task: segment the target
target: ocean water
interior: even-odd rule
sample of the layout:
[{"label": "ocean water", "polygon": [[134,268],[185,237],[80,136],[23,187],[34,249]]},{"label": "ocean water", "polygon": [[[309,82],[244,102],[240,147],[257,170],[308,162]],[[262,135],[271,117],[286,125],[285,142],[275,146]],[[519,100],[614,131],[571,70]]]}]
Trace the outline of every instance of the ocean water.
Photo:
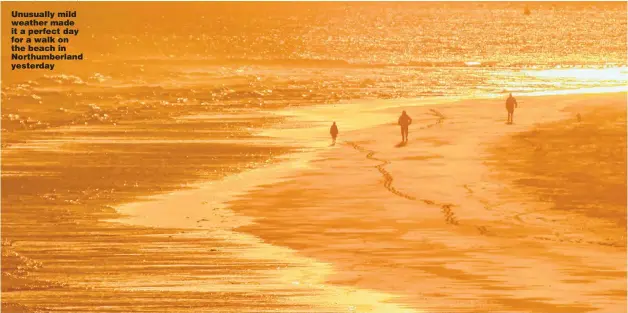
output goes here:
[{"label": "ocean water", "polygon": [[[204,112],[230,112],[235,114],[360,99],[382,99],[460,96],[471,97],[509,92],[524,93],[625,86],[628,81],[626,63],[626,4],[622,2],[578,3],[492,2],[464,3],[419,3],[154,3],[150,5],[127,3],[75,3],[77,25],[81,32],[70,45],[71,53],[85,53],[85,62],[59,62],[55,71],[11,71],[7,26],[3,34],[2,97],[2,131],[14,131],[74,125],[111,125],[126,121],[161,119]],[[35,11],[37,6],[14,4],[3,9],[3,23],[9,23],[10,10]],[[66,6],[51,4],[42,8]],[[522,14],[527,6],[531,15]]]}]

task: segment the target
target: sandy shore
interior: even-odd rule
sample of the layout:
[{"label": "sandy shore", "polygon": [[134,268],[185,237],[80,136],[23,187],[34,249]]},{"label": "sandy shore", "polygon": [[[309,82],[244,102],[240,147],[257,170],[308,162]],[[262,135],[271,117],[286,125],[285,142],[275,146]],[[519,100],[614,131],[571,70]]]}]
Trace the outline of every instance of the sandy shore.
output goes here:
[{"label": "sandy shore", "polygon": [[[626,312],[625,178],[625,94],[550,96],[521,98],[514,125],[506,125],[502,99],[468,100],[434,106],[407,105],[404,109],[416,120],[411,127],[409,145],[399,146],[400,134],[394,122],[402,107],[391,105],[366,114],[366,122],[344,127],[350,118],[337,117],[342,134],[336,147],[316,143],[307,152],[291,155],[284,161],[179,191],[115,207],[121,216],[108,211],[79,220],[52,245],[46,243],[51,233],[23,235],[34,239],[3,244],[3,255],[11,247],[16,251],[15,264],[24,262],[39,282],[24,288],[3,289],[3,308],[30,311],[38,308],[56,311],[196,312],[201,309],[211,312],[444,312]],[[566,173],[578,178],[586,172],[587,179],[575,184],[556,179]],[[597,146],[605,146],[605,155],[593,154]],[[601,165],[591,171],[580,161]],[[584,141],[585,135],[595,135],[596,141]],[[57,296],[71,297],[73,301],[60,301]],[[560,167],[547,160],[561,160]]]},{"label": "sandy shore", "polygon": [[[381,291],[402,296],[398,301],[416,310],[471,312],[625,312],[626,273],[625,236],[626,195],[625,174],[625,94],[605,95],[581,95],[520,98],[520,106],[515,115],[515,125],[505,125],[501,100],[475,100],[435,107],[409,107],[405,110],[419,122],[411,126],[410,144],[399,148],[400,135],[397,127],[390,125],[342,134],[342,143],[319,158],[312,169],[295,174],[293,180],[262,188],[231,204],[233,211],[256,218],[256,223],[239,229],[255,234],[269,243],[294,249],[302,255],[333,264],[336,271],[328,280],[333,284]],[[536,136],[522,148],[518,139],[530,132]],[[569,183],[578,175],[589,178],[574,189]],[[605,155],[591,155],[596,147],[613,148]],[[583,162],[604,164],[587,169]],[[581,113],[583,122],[577,123],[576,113]],[[552,176],[554,185],[543,182]],[[546,163],[549,154],[556,162]]]}]

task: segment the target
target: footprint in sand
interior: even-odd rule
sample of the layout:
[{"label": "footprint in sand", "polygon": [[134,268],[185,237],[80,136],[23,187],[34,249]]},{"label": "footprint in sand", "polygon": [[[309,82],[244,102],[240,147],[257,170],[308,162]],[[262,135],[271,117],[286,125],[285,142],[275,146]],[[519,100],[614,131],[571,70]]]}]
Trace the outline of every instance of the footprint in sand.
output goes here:
[{"label": "footprint in sand", "polygon": [[[372,160],[380,162],[380,164],[375,166],[382,175],[384,179],[384,187],[389,191],[397,196],[413,201],[417,201],[417,198],[406,194],[395,189],[392,185],[394,178],[385,168],[386,165],[390,164],[390,161],[374,157],[375,151],[368,150],[353,142],[348,142],[354,149],[363,153],[367,152],[366,158]],[[439,204],[432,200],[422,199],[421,201],[429,205],[435,205],[440,206],[445,218],[445,223],[452,225],[458,225],[460,224],[452,209],[453,204]]]},{"label": "footprint in sand", "polygon": [[[406,194],[395,189],[392,184],[394,180],[393,175],[385,169],[385,166],[390,164],[390,161],[375,157],[376,152],[365,148],[353,142],[348,142],[354,149],[362,153],[366,153],[366,158],[381,163],[375,166],[384,179],[383,186],[390,192],[400,197],[414,201],[420,200],[415,197]],[[452,208],[455,205],[446,203],[444,204],[427,199],[421,199],[422,202],[428,205],[435,206],[440,206],[442,212],[446,223],[450,225],[461,225]],[[429,128],[441,123],[445,118],[440,112],[432,109],[431,112],[440,119],[436,122],[423,127]],[[477,226],[476,229],[483,235],[489,235],[490,233],[485,226]],[[473,192],[466,184],[464,186],[471,195]],[[488,202],[483,203],[488,210],[489,205]]]},{"label": "footprint in sand", "polygon": [[441,210],[444,214],[445,216],[445,220],[447,224],[458,225],[459,223],[455,216],[454,212],[451,209],[452,205],[450,204],[446,204],[441,206]]}]

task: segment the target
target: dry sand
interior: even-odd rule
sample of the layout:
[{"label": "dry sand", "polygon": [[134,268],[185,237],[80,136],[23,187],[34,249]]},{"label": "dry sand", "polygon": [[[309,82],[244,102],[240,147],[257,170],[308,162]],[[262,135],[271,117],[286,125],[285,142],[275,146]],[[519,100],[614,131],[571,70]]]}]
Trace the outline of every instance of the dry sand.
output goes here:
[{"label": "dry sand", "polygon": [[[626,199],[626,115],[624,94],[553,96],[520,98],[514,126],[504,124],[506,116],[502,99],[468,100],[446,105],[405,108],[415,121],[410,130],[410,143],[399,146],[400,132],[394,123],[358,130],[342,131],[338,145],[293,155],[285,161],[184,190],[116,207],[123,217],[108,211],[76,220],[51,243],[56,233],[23,234],[21,241],[3,243],[4,268],[11,267],[14,281],[3,279],[3,309],[18,310],[126,312],[260,312],[280,310],[288,312],[626,312],[626,256],[625,233]],[[400,112],[398,106],[377,113],[386,121]],[[51,218],[63,221],[63,214],[56,212]],[[19,279],[35,279],[35,283],[19,283]],[[8,219],[29,218],[14,213]],[[19,268],[26,269],[29,275],[20,275]],[[575,119],[581,113],[582,123]]]}]

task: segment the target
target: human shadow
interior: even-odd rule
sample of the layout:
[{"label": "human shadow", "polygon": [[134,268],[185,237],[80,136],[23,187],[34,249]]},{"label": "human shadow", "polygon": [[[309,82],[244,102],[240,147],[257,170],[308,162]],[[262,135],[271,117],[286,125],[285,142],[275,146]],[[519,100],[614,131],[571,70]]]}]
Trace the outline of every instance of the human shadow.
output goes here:
[{"label": "human shadow", "polygon": [[403,141],[395,145],[396,149],[397,148],[405,147],[407,144],[408,143]]}]

